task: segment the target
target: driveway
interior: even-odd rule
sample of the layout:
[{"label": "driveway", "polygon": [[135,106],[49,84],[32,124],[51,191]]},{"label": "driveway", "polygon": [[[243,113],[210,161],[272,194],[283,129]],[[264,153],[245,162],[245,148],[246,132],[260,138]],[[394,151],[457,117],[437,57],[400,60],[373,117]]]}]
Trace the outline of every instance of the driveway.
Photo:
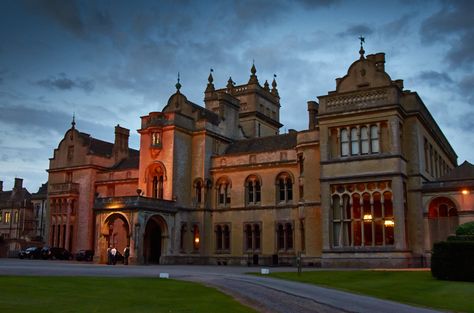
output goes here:
[{"label": "driveway", "polygon": [[[289,313],[324,312],[389,312],[404,313],[412,312],[416,313],[439,312],[432,310],[415,307],[394,302],[349,293],[307,284],[244,274],[250,272],[260,272],[260,267],[206,266],[151,265],[145,266],[125,266],[121,265],[111,266],[96,264],[73,262],[9,259],[0,259],[0,275],[72,276],[142,277],[159,277],[159,273],[168,273],[170,278],[198,282],[214,287],[234,297],[241,302],[261,312]],[[287,267],[270,268],[270,271],[295,271],[295,268]]]}]

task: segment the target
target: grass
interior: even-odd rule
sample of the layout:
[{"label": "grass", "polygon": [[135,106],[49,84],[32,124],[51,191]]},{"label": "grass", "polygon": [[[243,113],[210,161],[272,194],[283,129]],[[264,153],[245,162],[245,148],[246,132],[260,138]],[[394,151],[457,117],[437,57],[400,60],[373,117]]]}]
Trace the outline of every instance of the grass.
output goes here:
[{"label": "grass", "polygon": [[288,273],[273,273],[269,276],[283,279],[296,281],[325,286],[342,290],[415,305],[460,312],[474,312],[474,283],[464,282],[460,282],[442,281],[434,279],[429,271],[309,271],[303,272],[300,277],[296,272]]},{"label": "grass", "polygon": [[108,278],[86,277],[50,277],[0,276],[0,308],[1,313],[14,312],[104,312],[108,313],[133,312],[222,312],[223,308],[228,312],[243,313],[255,311],[242,305],[230,297],[211,288],[194,283],[173,280],[152,278]]}]

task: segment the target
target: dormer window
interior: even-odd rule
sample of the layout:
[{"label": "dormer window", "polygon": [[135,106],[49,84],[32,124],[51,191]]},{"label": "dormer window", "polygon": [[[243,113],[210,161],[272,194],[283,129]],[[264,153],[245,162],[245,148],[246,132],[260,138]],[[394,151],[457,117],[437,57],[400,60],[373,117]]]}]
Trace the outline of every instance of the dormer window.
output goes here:
[{"label": "dormer window", "polygon": [[154,147],[161,147],[161,132],[153,132],[151,138],[151,145]]}]

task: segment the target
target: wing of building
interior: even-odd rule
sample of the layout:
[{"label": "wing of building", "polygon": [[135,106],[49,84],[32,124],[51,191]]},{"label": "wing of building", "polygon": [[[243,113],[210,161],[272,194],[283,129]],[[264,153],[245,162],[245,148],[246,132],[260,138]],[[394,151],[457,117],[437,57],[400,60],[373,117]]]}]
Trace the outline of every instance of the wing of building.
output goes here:
[{"label": "wing of building", "polygon": [[[94,249],[97,262],[107,262],[107,247],[114,246],[120,251],[129,246],[131,263],[192,264],[294,264],[300,254],[304,265],[325,266],[424,266],[434,238],[447,234],[461,221],[474,220],[473,204],[462,206],[457,198],[450,202],[440,201],[430,182],[450,173],[457,165],[457,156],[417,93],[403,89],[403,80],[391,80],[384,67],[384,53],[365,56],[362,48],[360,58],[353,63],[344,77],[336,79],[336,90],[308,103],[308,127],[304,130],[280,134],[280,100],[276,82],[260,84],[253,65],[247,84],[236,85],[230,77],[226,88],[215,89],[211,72],[204,94],[204,107],[192,102],[182,93],[179,80],[175,92],[161,112],[151,112],[141,118],[139,152],[128,147],[129,130],[116,125],[114,143],[101,141],[77,130],[74,121],[50,160],[48,187],[49,214],[47,227],[49,245],[68,248],[74,252],[81,249]],[[449,217],[449,230],[435,229],[432,219]],[[447,205],[448,215],[431,215],[431,206]],[[459,188],[441,197],[448,200],[461,194]]]}]

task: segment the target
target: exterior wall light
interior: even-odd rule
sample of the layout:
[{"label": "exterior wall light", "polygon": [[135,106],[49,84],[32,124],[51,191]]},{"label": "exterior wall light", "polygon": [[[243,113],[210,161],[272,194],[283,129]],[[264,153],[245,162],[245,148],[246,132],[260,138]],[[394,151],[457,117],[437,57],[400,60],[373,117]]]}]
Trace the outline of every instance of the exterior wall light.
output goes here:
[{"label": "exterior wall light", "polygon": [[468,195],[469,194],[469,190],[467,189],[463,189],[462,192],[463,195]]}]

